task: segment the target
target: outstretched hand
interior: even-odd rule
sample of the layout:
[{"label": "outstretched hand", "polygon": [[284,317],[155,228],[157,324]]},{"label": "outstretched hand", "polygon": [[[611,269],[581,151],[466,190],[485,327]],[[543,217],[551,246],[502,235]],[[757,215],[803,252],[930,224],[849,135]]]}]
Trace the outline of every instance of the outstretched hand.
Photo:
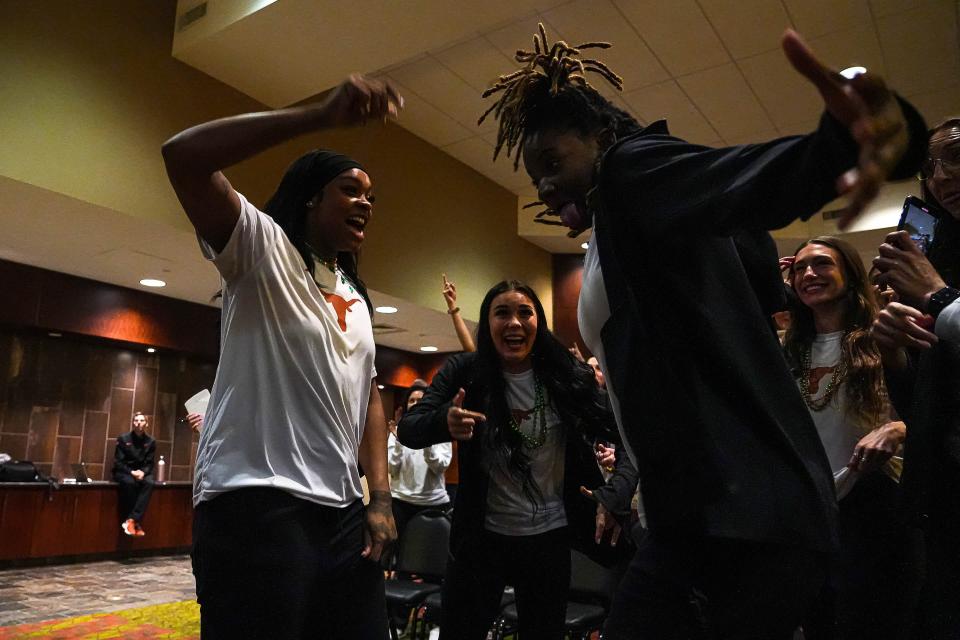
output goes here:
[{"label": "outstretched hand", "polygon": [[322,106],[326,124],[332,127],[364,124],[369,120],[384,120],[397,117],[399,110],[403,108],[403,99],[395,87],[388,81],[382,81],[357,74],[352,74],[329,94]]},{"label": "outstretched hand", "polygon": [[453,400],[447,416],[448,429],[453,439],[458,440],[469,440],[473,437],[474,429],[478,421],[485,421],[486,417],[484,414],[463,409],[462,406],[465,395],[465,390],[460,388]]},{"label": "outstretched hand", "polygon": [[905,117],[894,95],[886,86],[882,78],[869,72],[847,79],[820,62],[800,36],[792,30],[787,30],[782,39],[782,46],[787,57],[794,68],[817,88],[823,98],[826,110],[838,121],[847,127],[860,149],[858,165],[841,176],[836,183],[838,192],[849,197],[849,203],[838,222],[839,229],[845,229],[876,196],[880,187],[893,170],[908,148],[909,136]]},{"label": "outstretched hand", "polygon": [[597,502],[595,521],[596,525],[595,534],[595,543],[600,544],[606,534],[609,533],[610,546],[616,546],[620,536],[622,529],[619,523],[603,504],[597,501],[592,491],[581,485],[580,491],[583,496]]}]

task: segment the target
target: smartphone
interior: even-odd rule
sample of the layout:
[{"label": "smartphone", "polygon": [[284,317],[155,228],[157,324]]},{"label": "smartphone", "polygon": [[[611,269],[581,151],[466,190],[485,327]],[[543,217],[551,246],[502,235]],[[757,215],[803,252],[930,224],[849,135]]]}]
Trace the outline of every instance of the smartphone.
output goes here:
[{"label": "smartphone", "polygon": [[938,220],[931,207],[918,198],[909,195],[905,200],[897,230],[907,230],[910,237],[925,256],[934,237],[936,224]]}]

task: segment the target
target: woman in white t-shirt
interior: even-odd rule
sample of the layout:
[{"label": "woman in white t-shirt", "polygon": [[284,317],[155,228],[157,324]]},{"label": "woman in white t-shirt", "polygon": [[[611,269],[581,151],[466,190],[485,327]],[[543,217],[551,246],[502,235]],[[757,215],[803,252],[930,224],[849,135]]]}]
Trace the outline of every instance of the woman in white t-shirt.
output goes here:
[{"label": "woman in white t-shirt", "polygon": [[[403,416],[397,431],[402,444],[416,449],[457,439],[460,480],[453,513],[449,562],[442,593],[441,638],[482,640],[499,614],[504,585],[515,587],[519,618],[519,637],[531,640],[561,638],[570,576],[570,549],[573,545],[592,554],[611,554],[611,547],[599,544],[606,528],[610,529],[613,544],[620,532],[609,512],[627,512],[635,477],[629,483],[625,496],[606,489],[594,453],[595,440],[617,440],[615,421],[603,402],[591,368],[578,361],[549,331],[541,302],[531,288],[518,281],[504,281],[491,288],[481,304],[475,352],[453,355],[434,377],[422,399]],[[584,497],[580,487],[595,489],[591,495],[600,505]]]},{"label": "woman in white t-shirt", "polygon": [[[397,547],[400,547],[406,525],[414,516],[423,511],[433,509],[448,510],[450,502],[445,483],[445,471],[451,462],[453,454],[452,443],[439,443],[423,449],[410,449],[402,445],[396,437],[396,425],[391,423],[391,433],[388,440],[388,458],[394,518],[397,530]],[[399,409],[401,417],[420,401],[429,385],[424,381],[418,378],[406,391]]]},{"label": "woman in white t-shirt", "polygon": [[841,548],[828,588],[803,623],[806,640],[825,638],[897,638],[903,633],[909,551],[907,536],[898,512],[900,459],[897,455],[905,437],[905,424],[892,418],[884,384],[881,355],[868,331],[879,310],[876,295],[857,252],[849,243],[836,237],[822,236],[803,243],[794,255],[789,278],[798,302],[791,311],[791,322],[783,345],[795,372],[800,392],[811,414],[833,470],[840,508]]},{"label": "woman in white t-shirt", "polygon": [[[197,232],[204,255],[214,263],[222,278],[223,305],[220,361],[199,444],[194,482],[194,565],[203,638],[314,638],[324,626],[344,637],[382,640],[388,624],[378,557],[395,536],[387,474],[386,451],[387,430],[375,378],[371,309],[366,291],[357,274],[356,259],[372,209],[371,179],[356,161],[333,152],[316,150],[301,157],[288,168],[277,190],[262,212],[235,190],[220,171],[296,136],[327,128],[352,125],[396,115],[402,99],[390,85],[353,75],[320,103],[221,119],[187,129],[164,144],[163,154],[171,184]],[[372,499],[364,509],[358,466],[365,471]]]}]

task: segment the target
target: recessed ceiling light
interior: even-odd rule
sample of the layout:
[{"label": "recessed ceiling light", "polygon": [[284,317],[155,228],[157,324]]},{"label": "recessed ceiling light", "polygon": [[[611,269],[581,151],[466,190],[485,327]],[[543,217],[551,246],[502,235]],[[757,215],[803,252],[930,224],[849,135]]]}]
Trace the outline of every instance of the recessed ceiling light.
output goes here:
[{"label": "recessed ceiling light", "polygon": [[144,278],[146,279],[141,279],[139,283],[144,286],[157,288],[166,286],[166,282],[162,280],[149,278]]},{"label": "recessed ceiling light", "polygon": [[387,314],[392,314],[397,312],[399,310],[395,307],[391,306],[379,306],[375,308],[376,312]]},{"label": "recessed ceiling light", "polygon": [[155,348],[151,347],[149,349],[148,347],[146,351],[149,353],[153,353],[157,350]]},{"label": "recessed ceiling light", "polygon": [[580,245],[582,249],[587,250],[589,247],[589,242],[584,242]]},{"label": "recessed ceiling light", "polygon": [[847,68],[840,71],[840,75],[849,80],[851,80],[855,77],[859,75],[863,74],[867,72],[867,68],[860,66],[853,66]]},{"label": "recessed ceiling light", "polygon": [[436,346],[422,346],[421,348],[420,346],[420,351],[425,352],[435,352],[439,350]]}]

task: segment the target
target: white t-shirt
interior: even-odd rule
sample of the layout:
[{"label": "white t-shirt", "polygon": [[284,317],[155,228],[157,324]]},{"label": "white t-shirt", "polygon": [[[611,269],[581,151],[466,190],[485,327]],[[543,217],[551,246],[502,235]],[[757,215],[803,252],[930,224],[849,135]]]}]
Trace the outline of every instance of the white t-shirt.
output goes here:
[{"label": "white t-shirt", "polygon": [[394,498],[411,504],[423,506],[434,506],[446,504],[449,500],[445,485],[444,473],[452,459],[452,442],[439,443],[423,449],[411,449],[402,445],[392,433],[388,436],[388,459],[391,493]]},{"label": "white t-shirt", "polygon": [[362,497],[358,466],[358,446],[363,434],[372,380],[375,376],[372,324],[365,302],[342,274],[335,274],[318,264],[315,283],[296,249],[276,223],[240,195],[241,215],[226,246],[219,255],[201,239],[201,248],[222,275],[223,297],[220,361],[199,443],[193,494],[194,505],[230,490],[248,487],[273,487],[322,505],[343,507]]},{"label": "white t-shirt", "polygon": [[[585,344],[597,359],[602,371],[606,374],[608,370],[601,335],[602,328],[610,317],[610,310],[596,241],[591,241],[584,257],[584,265],[582,282],[577,311],[579,329]],[[636,464],[636,457],[629,443],[622,421],[619,401],[609,381],[606,388],[624,446],[633,463]]]},{"label": "white t-shirt", "polygon": [[[567,522],[562,496],[565,459],[565,434],[559,419],[550,406],[549,398],[544,389],[546,438],[541,446],[534,449],[524,446],[524,452],[529,456],[531,477],[543,497],[536,506],[523,491],[521,482],[505,469],[505,461],[492,464],[488,489],[485,529],[503,535],[535,535],[565,526]],[[539,437],[540,415],[534,413],[535,400],[534,371],[530,370],[519,374],[504,373],[507,404],[522,432],[534,438]]]},{"label": "white t-shirt", "polygon": [[[599,255],[598,242],[591,241],[585,254],[583,275],[581,289],[578,301],[578,323],[580,332],[585,344],[597,359],[601,369],[606,376],[608,370],[601,333],[603,327],[610,317],[609,301],[607,295]],[[624,447],[633,464],[637,464],[635,454],[629,442],[623,423],[619,401],[608,377],[606,389]],[[635,494],[637,511],[642,524],[646,525],[645,510],[642,497],[639,492]]]},{"label": "white t-shirt", "polygon": [[960,342],[960,297],[958,299],[946,306],[937,317],[934,330],[936,334],[940,339],[952,342]]},{"label": "white t-shirt", "polygon": [[[819,411],[809,410],[827,455],[832,470],[835,475],[847,466],[858,442],[865,433],[852,417],[848,416],[849,405],[845,385],[841,384],[839,389],[835,390],[831,399],[826,407]],[[814,339],[811,346],[811,382],[809,386],[811,400],[818,401],[824,397],[833,374],[841,359],[844,330],[825,334],[818,334]]]}]

